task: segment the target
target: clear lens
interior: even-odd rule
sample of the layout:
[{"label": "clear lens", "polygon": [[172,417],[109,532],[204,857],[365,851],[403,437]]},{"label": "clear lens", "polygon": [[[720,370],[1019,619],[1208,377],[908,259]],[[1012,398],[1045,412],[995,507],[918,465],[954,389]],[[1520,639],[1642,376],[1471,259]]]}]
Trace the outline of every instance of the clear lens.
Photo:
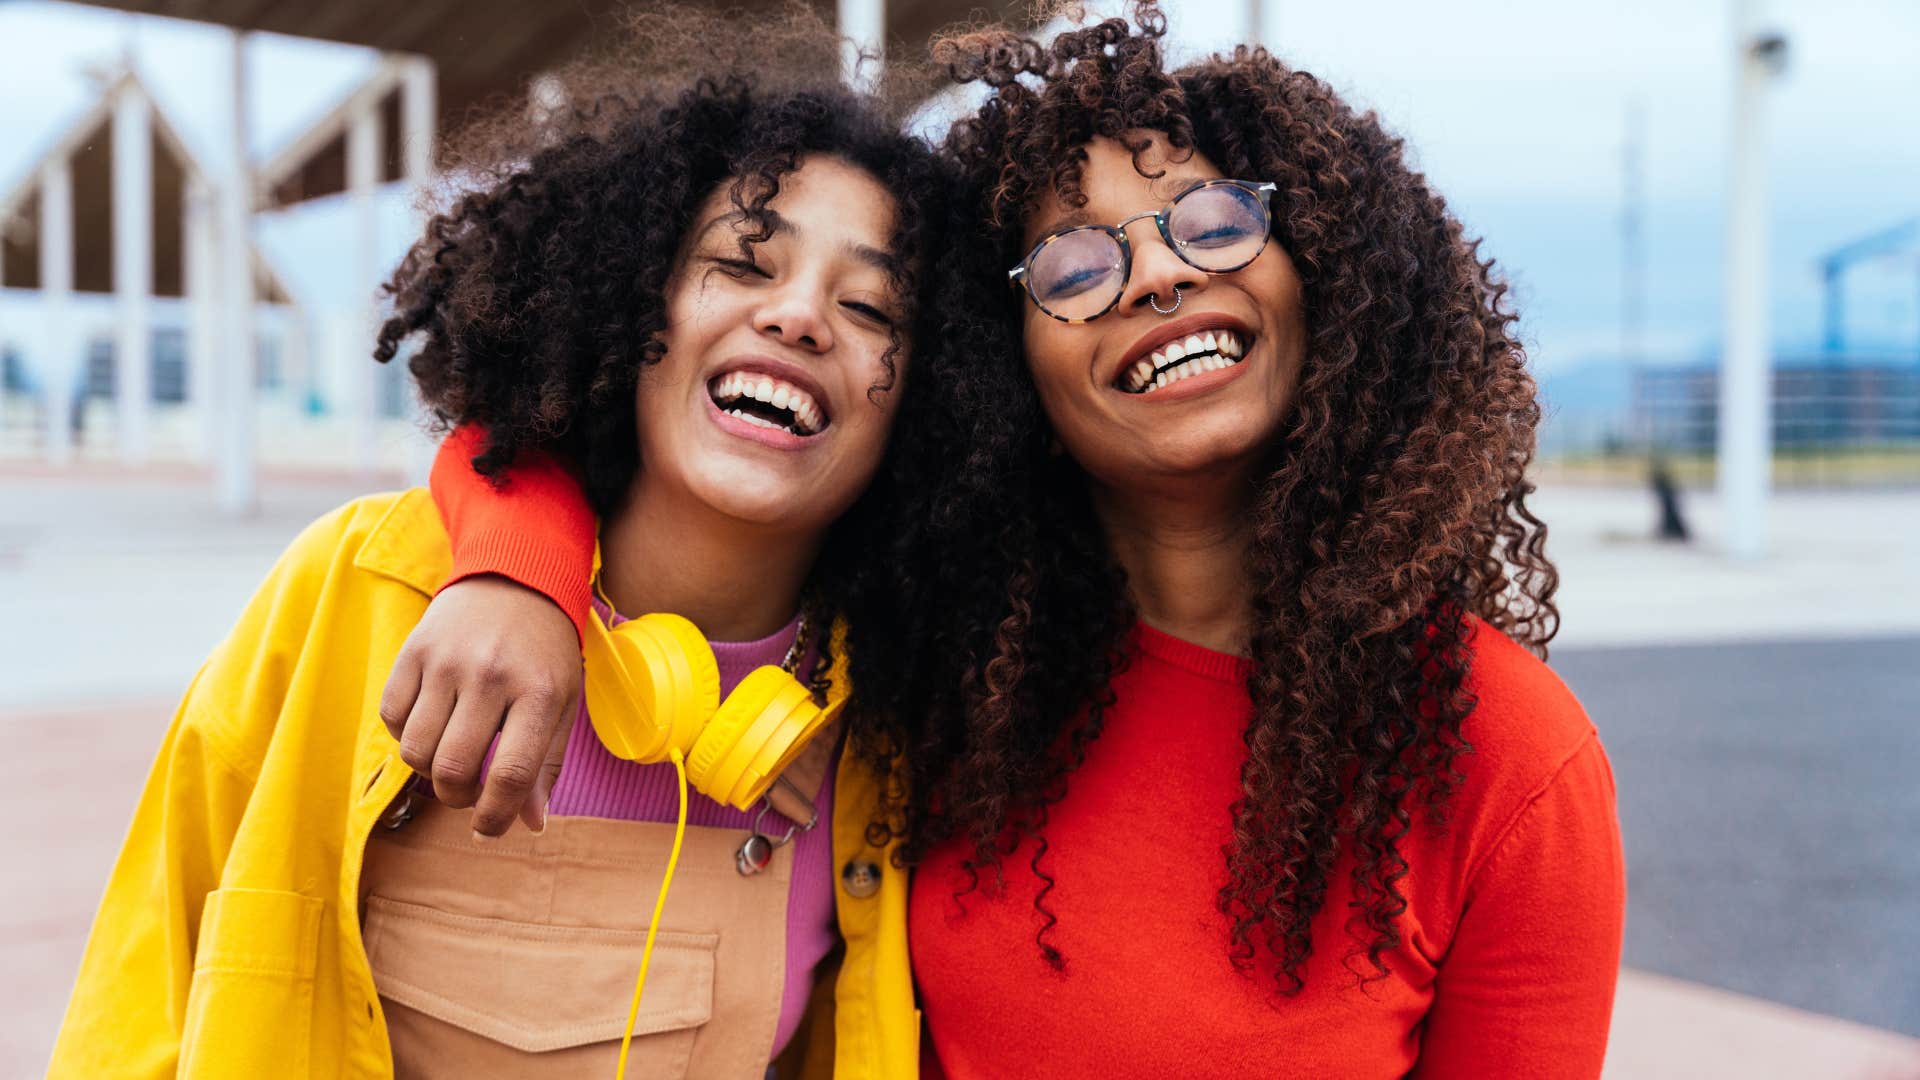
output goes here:
[{"label": "clear lens", "polygon": [[1195,267],[1212,272],[1225,272],[1252,262],[1267,241],[1268,217],[1257,195],[1243,187],[1231,184],[1214,184],[1189,191],[1174,202],[1168,214],[1168,230],[1181,256]]},{"label": "clear lens", "polygon": [[1124,254],[1118,241],[1104,230],[1085,226],[1058,235],[1032,258],[1027,272],[1033,296],[1044,310],[1063,319],[1087,319],[1098,315],[1114,302],[1124,286]]}]

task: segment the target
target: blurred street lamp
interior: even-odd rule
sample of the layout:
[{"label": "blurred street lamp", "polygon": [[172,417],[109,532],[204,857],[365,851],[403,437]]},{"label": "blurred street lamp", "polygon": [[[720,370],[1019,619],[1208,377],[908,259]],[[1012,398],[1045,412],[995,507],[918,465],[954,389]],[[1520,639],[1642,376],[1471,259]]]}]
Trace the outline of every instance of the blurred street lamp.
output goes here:
[{"label": "blurred street lamp", "polygon": [[1771,368],[1768,305],[1768,205],[1766,185],[1766,113],[1768,84],[1786,68],[1787,44],[1783,35],[1754,26],[1754,0],[1736,0],[1733,23],[1737,54],[1727,222],[1725,322],[1721,363],[1717,463],[1719,493],[1727,516],[1726,548],[1736,558],[1758,558],[1766,551],[1766,511],[1771,469]]}]

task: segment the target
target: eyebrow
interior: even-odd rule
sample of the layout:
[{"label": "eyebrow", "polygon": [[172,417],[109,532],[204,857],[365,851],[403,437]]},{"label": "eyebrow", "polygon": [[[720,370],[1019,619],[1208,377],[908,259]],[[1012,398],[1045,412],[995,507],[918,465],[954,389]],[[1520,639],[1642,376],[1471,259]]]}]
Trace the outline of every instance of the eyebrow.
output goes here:
[{"label": "eyebrow", "polygon": [[[1191,177],[1176,182],[1164,177],[1149,182],[1149,196],[1160,200],[1158,209],[1189,191],[1216,178],[1208,177]],[[1050,221],[1035,232],[1035,236],[1046,236],[1067,228],[1078,227],[1094,223],[1091,215],[1082,206]],[[1158,186],[1172,181],[1174,185],[1163,197],[1159,193]]]},{"label": "eyebrow", "polygon": [[[849,238],[842,246],[843,252],[860,262],[890,274],[894,271],[896,261],[892,255],[884,250]],[[803,235],[801,229],[776,211],[765,209],[762,213],[771,227],[772,235],[799,238]],[[722,224],[751,223],[751,217],[743,211],[736,210],[717,217],[701,230],[700,236]]]}]

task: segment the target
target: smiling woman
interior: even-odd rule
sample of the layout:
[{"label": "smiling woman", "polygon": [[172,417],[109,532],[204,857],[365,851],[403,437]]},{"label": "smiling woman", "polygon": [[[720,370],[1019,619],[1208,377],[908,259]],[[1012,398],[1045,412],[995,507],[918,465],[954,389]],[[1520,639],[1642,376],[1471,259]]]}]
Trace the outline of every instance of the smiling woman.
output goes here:
[{"label": "smiling woman", "polygon": [[[519,115],[480,125],[465,143],[465,190],[438,214],[395,273],[376,357],[407,357],[424,399],[444,423],[469,425],[448,444],[461,479],[519,494],[564,459],[584,477],[588,508],[566,508],[598,552],[595,600],[581,620],[592,680],[520,695],[487,670],[443,664],[414,631],[463,557],[422,491],[367,497],[328,515],[297,540],[188,693],[153,775],[95,927],[53,1063],[53,1076],[582,1076],[763,1076],[776,1058],[786,1072],[901,1077],[914,1070],[917,1026],[904,951],[905,882],[874,823],[888,815],[890,750],[902,739],[879,714],[841,714],[851,677],[886,684],[897,577],[870,564],[862,542],[876,523],[911,520],[881,475],[897,420],[920,417],[895,458],[919,457],[945,415],[914,388],[939,384],[908,348],[925,316],[923,269],[940,240],[942,176],[928,146],[899,132],[881,102],[837,84],[837,38],[807,10],[750,24],[685,13],[641,16],[630,51],[564,76],[572,106],[529,127]],[[545,619],[580,672],[568,616],[536,596],[538,609],[507,628],[528,642]],[[464,644],[483,637],[457,603],[498,583],[473,580],[433,605]],[[535,785],[525,832],[494,840]],[[477,825],[448,806],[471,806],[488,779]]]},{"label": "smiling woman", "polygon": [[[937,543],[951,596],[921,698],[897,703],[924,725],[908,752],[916,794],[903,856],[916,865],[909,916],[914,966],[934,1054],[953,1080],[1017,1075],[1035,1059],[1054,1077],[1299,1075],[1360,1077],[1597,1076],[1622,933],[1622,863],[1607,758],[1580,707],[1538,659],[1554,629],[1554,575],[1525,476],[1540,413],[1500,280],[1392,137],[1314,78],[1247,46],[1175,71],[1163,63],[1161,13],[1144,2],[1133,13],[1036,41],[992,27],[943,39],[935,55],[957,79],[987,84],[986,101],[946,141],[982,235],[957,254],[981,285],[968,396],[996,403],[975,429],[980,450]],[[1025,349],[992,347],[1010,326]]]}]

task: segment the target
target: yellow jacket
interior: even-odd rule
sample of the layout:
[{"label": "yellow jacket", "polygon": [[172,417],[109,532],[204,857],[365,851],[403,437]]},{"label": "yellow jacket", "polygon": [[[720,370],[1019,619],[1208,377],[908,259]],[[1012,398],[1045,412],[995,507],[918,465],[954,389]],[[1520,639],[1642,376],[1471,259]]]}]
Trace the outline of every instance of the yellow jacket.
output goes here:
[{"label": "yellow jacket", "polygon": [[[449,544],[438,514],[424,489],[358,499],[314,523],[291,546],[195,679],[170,726],[99,910],[52,1060],[51,1077],[384,1077],[393,1074],[384,1021],[360,934],[357,892],[365,843],[378,818],[411,775],[376,712],[381,690],[402,644],[450,568]],[[879,869],[880,887],[861,899],[836,886],[838,921],[847,946],[831,993],[832,1017],[813,1016],[788,1055],[810,1075],[891,1079],[916,1075],[919,1031],[907,954],[906,877],[865,835],[880,783],[848,752],[836,775],[833,847],[836,867],[862,862]]]}]

